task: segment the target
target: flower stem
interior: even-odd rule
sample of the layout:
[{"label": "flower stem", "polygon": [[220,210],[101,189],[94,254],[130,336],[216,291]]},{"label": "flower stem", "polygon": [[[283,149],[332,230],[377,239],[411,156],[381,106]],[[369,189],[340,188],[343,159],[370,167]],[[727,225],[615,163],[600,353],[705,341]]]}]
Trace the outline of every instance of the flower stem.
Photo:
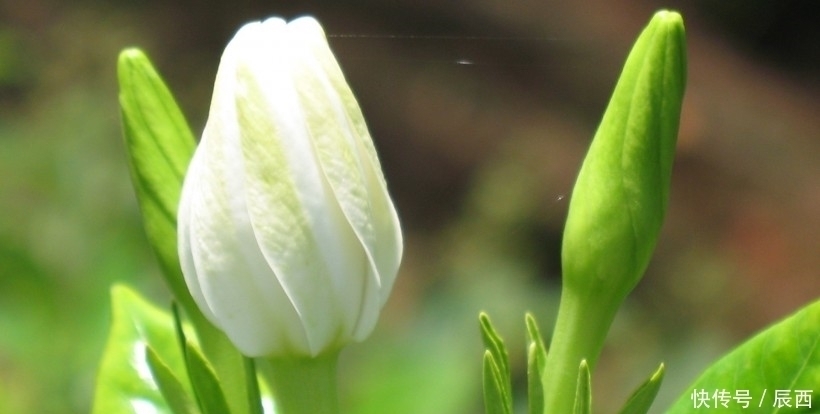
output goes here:
[{"label": "flower stem", "polygon": [[544,400],[544,413],[571,413],[574,405],[576,387],[581,361],[586,360],[591,372],[598,359],[603,343],[615,314],[611,305],[595,299],[594,295],[580,295],[573,293],[571,289],[563,289],[556,324],[548,351],[545,369],[542,378]]},{"label": "flower stem", "polygon": [[268,368],[266,372],[273,388],[275,405],[277,414],[338,414],[337,375],[337,366],[338,352],[334,351],[311,358],[307,357],[285,358],[267,358]]}]

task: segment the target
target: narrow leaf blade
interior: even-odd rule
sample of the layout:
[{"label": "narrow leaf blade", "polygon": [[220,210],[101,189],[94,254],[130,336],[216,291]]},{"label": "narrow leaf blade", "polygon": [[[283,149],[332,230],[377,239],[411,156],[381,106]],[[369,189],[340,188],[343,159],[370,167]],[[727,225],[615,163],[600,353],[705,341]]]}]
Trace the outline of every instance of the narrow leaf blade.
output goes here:
[{"label": "narrow leaf blade", "polygon": [[591,414],[591,381],[589,367],[586,360],[582,360],[579,369],[579,373],[577,383],[573,414]]},{"label": "narrow leaf blade", "polygon": [[482,338],[486,348],[492,352],[502,372],[509,374],[508,353],[502,339],[495,330],[487,314],[482,312],[479,316],[482,336]]},{"label": "narrow leaf blade", "polygon": [[663,379],[665,371],[665,367],[662,362],[657,370],[640,386],[631,395],[620,412],[620,414],[646,414],[654,401]]},{"label": "narrow leaf blade", "polygon": [[175,414],[199,414],[199,409],[181,380],[174,374],[166,363],[161,358],[152,347],[148,346],[146,354],[146,360],[151,371],[156,381],[158,387],[170,409]]},{"label": "narrow leaf blade", "polygon": [[195,147],[194,137],[171,93],[144,53],[137,49],[126,49],[120,55],[118,63],[118,74],[120,90],[119,98],[121,107],[123,129],[131,174],[150,244],[157,255],[167,281],[175,297],[189,309],[193,303],[182,276],[177,251],[176,216],[183,178]]},{"label": "narrow leaf blade", "polygon": [[204,414],[226,414],[231,412],[220,384],[212,367],[204,357],[196,346],[194,346],[189,342],[186,346],[186,361],[191,382],[201,410]]},{"label": "narrow leaf blade", "polygon": [[501,369],[495,360],[495,358],[490,350],[486,350],[484,354],[483,363],[483,384],[485,407],[485,414],[511,414],[511,407],[508,406],[503,384],[503,376],[501,373]]},{"label": "narrow leaf blade", "polygon": [[541,357],[536,343],[530,343],[528,350],[528,365],[527,369],[528,385],[528,414],[542,414],[544,409],[544,405],[543,386],[541,376],[546,359]]},{"label": "narrow leaf blade", "polygon": [[544,410],[544,401],[542,377],[545,369],[547,353],[542,336],[533,315],[527,312],[525,319],[527,330],[528,347],[527,352],[528,361],[527,366],[528,388],[528,414],[542,414]]},{"label": "narrow leaf blade", "polygon": [[492,360],[497,368],[497,377],[499,384],[501,394],[505,403],[505,407],[510,411],[512,410],[512,392],[511,377],[508,352],[503,341],[493,327],[488,315],[482,312],[479,316],[482,338],[485,346],[492,356]]},{"label": "narrow leaf blade", "polygon": [[547,351],[543,338],[538,327],[537,322],[534,317],[530,312],[525,315],[525,320],[527,331],[528,342],[536,345],[537,353],[539,355],[539,359],[546,359]]}]

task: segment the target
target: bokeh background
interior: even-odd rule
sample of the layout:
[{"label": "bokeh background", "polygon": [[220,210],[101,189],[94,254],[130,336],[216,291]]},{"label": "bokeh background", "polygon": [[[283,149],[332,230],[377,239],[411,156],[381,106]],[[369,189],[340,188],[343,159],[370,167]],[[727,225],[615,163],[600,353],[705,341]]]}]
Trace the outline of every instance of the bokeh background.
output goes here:
[{"label": "bokeh background", "polygon": [[321,20],[371,128],[406,234],[405,264],[374,337],[346,351],[342,363],[343,407],[347,413],[482,413],[480,374],[482,350],[477,324],[478,311],[487,310],[510,346],[517,387],[524,386],[524,311],[534,312],[546,334],[551,330],[560,284],[560,237],[573,180],[632,41],[655,10],[666,7],[680,9],[687,24],[690,66],[669,213],[655,256],[643,281],[628,299],[613,326],[593,382],[596,412],[615,412],[633,388],[663,360],[668,374],[653,412],[661,412],[708,363],[746,337],[820,296],[820,32],[818,2],[776,0],[674,1],[396,0],[316,1],[0,0],[0,413],[84,413],[91,408],[95,373],[109,324],[109,287],[116,282],[132,284],[158,303],[167,303],[168,295],[146,241],[129,179],[119,125],[115,63],[120,49],[138,45],[150,55],[176,95],[195,132],[203,127],[220,52],[240,24],[270,15],[314,14]]}]

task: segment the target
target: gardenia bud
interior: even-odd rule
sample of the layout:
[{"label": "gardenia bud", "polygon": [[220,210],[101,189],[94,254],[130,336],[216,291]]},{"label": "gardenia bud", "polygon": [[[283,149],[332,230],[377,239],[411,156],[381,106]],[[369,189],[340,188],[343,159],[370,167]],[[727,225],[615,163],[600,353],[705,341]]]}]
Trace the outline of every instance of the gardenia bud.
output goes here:
[{"label": "gardenia bud", "polygon": [[572,193],[562,244],[562,294],[557,319],[542,378],[545,413],[570,413],[576,400],[576,384],[586,368],[578,369],[583,360],[591,372],[594,368],[608,330],[622,301],[642,277],[656,243],[667,207],[672,167],[686,76],[686,56],[685,33],[682,17],[677,12],[661,11],[655,14],[632,48],[606,111],[583,163]]},{"label": "gardenia bud", "polygon": [[579,295],[594,298],[594,302],[607,302],[614,310],[642,277],[656,244],[666,210],[686,74],[685,34],[681,16],[677,12],[661,11],[655,15],[636,42],[627,60],[606,112],[583,163],[573,190],[562,245],[563,286]]},{"label": "gardenia bud", "polygon": [[225,49],[216,78],[208,121],[184,180],[178,216],[179,253],[186,283],[202,312],[247,356],[313,356],[338,349],[352,341],[362,341],[373,329],[395,279],[402,254],[402,239],[398,218],[387,189],[374,146],[357,103],[327,43],[322,29],[314,19],[305,17],[287,23],[279,17],[248,24],[241,28]]}]

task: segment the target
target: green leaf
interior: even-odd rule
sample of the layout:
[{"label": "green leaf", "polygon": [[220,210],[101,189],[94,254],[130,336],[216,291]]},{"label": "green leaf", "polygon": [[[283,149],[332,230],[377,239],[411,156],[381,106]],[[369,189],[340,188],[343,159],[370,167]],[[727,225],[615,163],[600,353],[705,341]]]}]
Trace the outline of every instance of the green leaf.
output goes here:
[{"label": "green leaf", "polygon": [[527,350],[527,356],[528,360],[527,369],[528,391],[528,414],[542,414],[544,409],[543,386],[541,379],[542,371],[546,360],[539,357],[539,351],[535,343],[530,343]]},{"label": "green leaf", "polygon": [[[119,414],[145,412],[150,408],[159,413],[172,413],[171,409],[158,388],[158,380],[147,359],[149,347],[154,350],[157,356],[168,363],[165,367],[169,373],[177,378],[186,378],[186,373],[182,356],[177,345],[172,318],[169,314],[146,301],[136,292],[122,285],[116,285],[111,289],[112,301],[112,321],[108,339],[97,378],[97,382],[92,413],[98,414]],[[187,393],[193,393],[190,388],[181,383],[181,388]]]},{"label": "green leaf", "polygon": [[[527,331],[527,339],[529,344],[535,345],[539,359],[545,359],[547,355],[547,349],[544,342],[536,321],[534,317],[530,312],[525,315],[525,320]],[[543,366],[539,368],[543,371]]]},{"label": "green leaf", "polygon": [[501,338],[494,329],[488,315],[482,312],[479,316],[482,338],[486,348],[490,351],[497,362],[502,373],[509,376],[510,370],[508,360],[508,352]]},{"label": "green leaf", "polygon": [[488,315],[482,311],[479,316],[482,338],[486,348],[490,355],[491,368],[488,372],[486,352],[485,355],[485,377],[484,382],[486,395],[487,373],[489,372],[493,374],[493,381],[489,384],[497,384],[499,394],[503,401],[506,412],[512,412],[512,391],[508,352],[501,338],[494,329]]},{"label": "green leaf", "polygon": [[[227,410],[223,388],[225,382],[221,384],[209,362],[196,350],[191,351],[192,346],[187,339],[183,326],[182,318],[178,308],[174,302],[172,309],[177,337],[194,387],[194,393],[197,397],[197,401],[204,412],[218,412],[223,409]],[[243,356],[243,367],[247,376],[245,382],[247,391],[246,400],[249,414],[262,414],[261,398],[255,366],[252,359]],[[194,364],[198,364],[192,374],[191,357]],[[209,397],[204,400],[198,396],[203,393]],[[214,387],[218,390],[218,395],[212,395]],[[202,378],[193,378],[194,373],[198,373]],[[196,352],[195,356],[190,354]]]},{"label": "green leaf", "polygon": [[490,350],[486,350],[484,355],[483,364],[483,382],[485,409],[485,414],[511,414],[512,408],[506,393],[504,383],[509,380],[509,376],[504,375],[501,368]]},{"label": "green leaf", "polygon": [[180,379],[176,377],[166,363],[161,359],[153,348],[148,346],[146,355],[148,364],[160,390],[166,402],[174,414],[197,414],[200,412],[195,401],[193,400]]},{"label": "green leaf", "polygon": [[662,382],[665,371],[664,363],[661,363],[657,370],[640,386],[636,389],[627,401],[619,414],[646,414],[650,408],[656,396]]},{"label": "green leaf", "polygon": [[253,391],[248,389],[248,380],[253,374],[247,371],[248,366],[244,363],[245,357],[238,351],[224,334],[207,321],[197,308],[194,314],[189,312],[189,316],[196,329],[198,339],[203,352],[217,376],[233,413],[253,413],[254,407],[248,406],[249,396]]},{"label": "green leaf", "polygon": [[243,357],[222,332],[207,320],[196,305],[187,288],[180,267],[177,249],[176,215],[184,175],[195,148],[193,135],[182,113],[169,90],[145,54],[137,49],[126,49],[119,55],[118,72],[123,127],[131,174],[149,241],[157,256],[167,282],[174,296],[182,305],[195,328],[202,349],[223,384],[223,388],[232,410],[237,413],[250,412],[247,403],[247,373]]},{"label": "green leaf", "polygon": [[528,414],[543,414],[544,407],[542,376],[545,368],[547,352],[541,335],[534,317],[531,313],[527,313],[525,319],[527,330],[528,343],[527,352],[528,362],[527,366],[528,388]]},{"label": "green leaf", "polygon": [[[818,412],[818,386],[820,382],[820,301],[817,301],[760,333],[735,349],[712,365],[681,395],[668,412],[672,414],[694,412],[697,402],[706,402],[696,410],[708,411],[706,404],[713,410],[717,402],[720,413],[801,413]],[[776,390],[784,391],[792,407],[774,407]],[[797,407],[799,391],[807,391],[812,407]],[[749,407],[745,408],[740,403],[745,394],[749,394]],[[807,403],[804,398],[800,403]]]},{"label": "green leaf", "polygon": [[176,298],[188,308],[192,302],[181,273],[177,249],[176,216],[183,178],[195,148],[194,137],[182,113],[169,90],[142,51],[135,49],[126,49],[119,55],[118,72],[120,91],[119,97],[121,108],[123,128],[132,179],[137,195],[149,241],[158,257],[168,283]]},{"label": "green leaf", "polygon": [[214,371],[211,366],[201,353],[197,347],[188,342],[186,344],[186,364],[188,369],[191,382],[201,410],[205,414],[225,414],[230,413],[226,399],[222,389]]},{"label": "green leaf", "polygon": [[582,360],[580,364],[575,395],[574,414],[591,414],[591,381],[589,367],[586,360]]}]

